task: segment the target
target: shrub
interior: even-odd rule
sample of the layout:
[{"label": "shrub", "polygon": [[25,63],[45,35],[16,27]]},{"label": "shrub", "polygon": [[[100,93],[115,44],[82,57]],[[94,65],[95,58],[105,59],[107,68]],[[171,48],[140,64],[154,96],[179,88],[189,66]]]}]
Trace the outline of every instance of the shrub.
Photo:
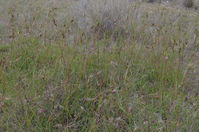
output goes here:
[{"label": "shrub", "polygon": [[184,0],[183,3],[184,7],[191,8],[195,5],[194,4],[193,0]]},{"label": "shrub", "polygon": [[129,21],[127,21],[129,14],[130,4],[128,0],[81,0],[78,4],[74,5],[71,10],[72,16],[74,16],[74,19],[78,27],[82,30],[87,33],[96,32],[102,35],[102,33],[116,34],[117,33],[124,33],[125,30],[128,29]]}]

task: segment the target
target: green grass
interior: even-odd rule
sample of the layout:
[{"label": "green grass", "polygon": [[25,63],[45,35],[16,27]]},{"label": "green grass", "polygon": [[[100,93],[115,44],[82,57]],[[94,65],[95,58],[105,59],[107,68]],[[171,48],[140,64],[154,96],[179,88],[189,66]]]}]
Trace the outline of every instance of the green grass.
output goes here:
[{"label": "green grass", "polygon": [[[177,61],[179,56],[175,52],[171,52],[164,49],[158,52],[154,49],[147,48],[143,45],[137,45],[135,42],[127,43],[123,40],[117,41],[114,46],[107,48],[106,44],[111,42],[109,39],[96,41],[93,50],[89,51],[89,45],[85,46],[80,44],[76,45],[68,46],[61,43],[44,45],[38,40],[30,38],[22,38],[8,45],[0,47],[0,90],[1,96],[0,115],[0,127],[2,131],[97,131],[161,131],[173,131],[177,130],[182,131],[198,131],[198,123],[197,106],[185,101],[186,95],[182,90],[183,74],[183,70]],[[165,56],[166,52],[170,56]]]}]

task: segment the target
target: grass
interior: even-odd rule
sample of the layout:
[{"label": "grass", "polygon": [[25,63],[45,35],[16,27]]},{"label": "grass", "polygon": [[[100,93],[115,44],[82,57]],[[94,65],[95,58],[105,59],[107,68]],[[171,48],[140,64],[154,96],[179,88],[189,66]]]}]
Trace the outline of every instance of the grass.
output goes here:
[{"label": "grass", "polygon": [[[108,40],[102,40],[94,44],[95,48],[90,52],[80,44],[76,45],[68,46],[61,44],[56,44],[42,45],[40,41],[30,38],[22,38],[16,41],[11,44],[0,48],[1,54],[1,71],[0,82],[1,92],[1,120],[0,125],[2,130],[15,131],[53,131],[57,130],[72,131],[145,131],[150,130],[155,131],[159,130],[168,131],[173,131],[177,129],[183,131],[187,131],[193,129],[193,131],[198,129],[197,123],[198,119],[197,111],[194,110],[199,106],[189,103],[189,101],[185,102],[186,96],[182,89],[183,73],[183,69],[179,68],[179,63],[177,62],[178,56],[174,53],[163,50],[160,53],[155,50],[149,49],[144,46],[131,43],[119,42],[108,50],[101,44],[111,42]],[[166,52],[170,56],[165,56]]]},{"label": "grass", "polygon": [[[106,30],[106,19],[104,19],[102,14],[99,14],[98,21],[92,21],[90,27],[99,28],[96,33],[93,28],[85,29],[78,26],[79,18],[75,18],[70,14],[75,12],[70,12],[68,17],[64,18],[62,13],[56,10],[66,10],[61,8],[56,9],[51,7],[35,11],[31,11],[33,18],[22,19],[22,17],[16,17],[18,12],[25,13],[17,7],[15,12],[10,12],[15,19],[11,19],[8,32],[3,30],[7,27],[2,24],[2,28],[1,32],[3,37],[0,47],[0,131],[92,131],[192,131],[194,132],[199,130],[199,99],[197,93],[189,93],[187,83],[187,74],[192,75],[189,71],[189,58],[193,53],[197,53],[198,41],[196,34],[198,30],[198,12],[192,10],[140,3],[135,3],[129,8],[135,12],[127,14],[128,18],[126,23],[120,22],[113,26],[114,29]],[[89,19],[96,20],[94,17],[98,16],[97,11],[96,14],[88,14]],[[117,32],[128,28],[128,33]],[[113,22],[116,14],[114,13],[107,18],[113,18]],[[49,15],[45,18],[41,17],[46,13]],[[4,20],[8,20],[7,16],[3,16]],[[107,6],[107,11],[112,9]],[[38,19],[33,19],[35,15]],[[99,30],[103,27],[105,30]],[[101,7],[97,7],[102,11]],[[193,79],[197,79],[194,75]]]}]

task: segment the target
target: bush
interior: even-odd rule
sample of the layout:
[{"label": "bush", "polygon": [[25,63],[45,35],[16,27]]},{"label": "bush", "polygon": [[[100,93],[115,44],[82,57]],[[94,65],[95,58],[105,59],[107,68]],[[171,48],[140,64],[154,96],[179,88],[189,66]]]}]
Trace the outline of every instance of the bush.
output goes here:
[{"label": "bush", "polygon": [[96,32],[100,34],[108,33],[111,34],[121,33],[125,31],[128,27],[129,24],[127,20],[129,16],[129,14],[130,4],[128,0],[81,0],[79,3],[72,7],[71,12],[78,27],[82,30],[87,33]]},{"label": "bush", "polygon": [[192,8],[194,5],[194,4],[193,0],[184,0],[183,3],[184,7],[188,8]]}]

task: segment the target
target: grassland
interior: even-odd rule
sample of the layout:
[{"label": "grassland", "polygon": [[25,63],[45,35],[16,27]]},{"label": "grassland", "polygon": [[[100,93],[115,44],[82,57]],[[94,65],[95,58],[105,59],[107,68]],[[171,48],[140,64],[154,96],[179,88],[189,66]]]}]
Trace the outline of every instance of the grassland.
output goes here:
[{"label": "grassland", "polygon": [[[199,86],[198,63],[199,42],[198,38],[199,28],[199,12],[195,10],[187,9],[156,4],[150,4],[137,2],[127,3],[121,6],[109,4],[106,8],[102,8],[104,4],[96,6],[93,2],[89,3],[89,9],[81,8],[82,3],[78,4],[78,1],[68,3],[64,1],[57,2],[36,1],[38,2],[20,0],[16,2],[10,0],[0,8],[6,12],[1,14],[0,27],[1,38],[0,51],[0,131],[36,131],[109,131],[164,131],[168,132],[177,131],[185,131],[195,132],[199,130],[199,103],[198,88]],[[110,14],[104,15],[102,11],[109,10]]]}]

